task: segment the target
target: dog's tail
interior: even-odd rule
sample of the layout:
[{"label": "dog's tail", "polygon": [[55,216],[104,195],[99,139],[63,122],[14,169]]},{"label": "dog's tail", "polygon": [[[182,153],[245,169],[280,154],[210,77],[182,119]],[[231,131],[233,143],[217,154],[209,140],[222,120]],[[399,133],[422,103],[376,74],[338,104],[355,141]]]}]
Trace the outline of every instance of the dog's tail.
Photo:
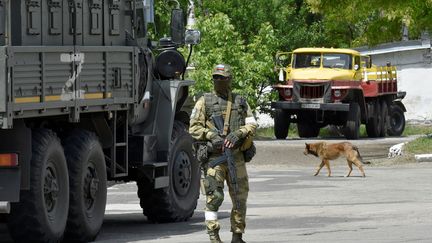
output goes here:
[{"label": "dog's tail", "polygon": [[357,146],[354,146],[353,144],[353,148],[357,153],[361,162],[364,164],[371,164],[371,162],[369,161],[363,161],[363,160],[362,156],[361,156]]}]

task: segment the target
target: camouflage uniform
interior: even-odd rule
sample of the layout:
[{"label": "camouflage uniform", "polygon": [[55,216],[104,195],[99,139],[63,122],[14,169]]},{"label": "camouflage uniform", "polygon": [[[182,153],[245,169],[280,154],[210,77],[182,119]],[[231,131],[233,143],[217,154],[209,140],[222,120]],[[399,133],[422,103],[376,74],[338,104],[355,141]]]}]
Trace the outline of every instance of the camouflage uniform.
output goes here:
[{"label": "camouflage uniform", "polygon": [[[224,182],[226,179],[230,195],[234,206],[234,189],[231,184],[231,179],[228,172],[228,166],[224,163],[211,168],[209,167],[206,171],[205,183],[206,195],[205,221],[207,230],[212,240],[212,233],[217,235],[220,228],[217,218],[217,212],[223,201],[224,197]],[[227,108],[227,98],[217,92],[210,94],[206,94],[199,98],[192,112],[191,116],[189,132],[196,140],[209,141],[218,134],[214,129],[210,128],[206,125],[207,121],[211,121],[211,115],[222,115],[224,118]],[[233,150],[233,153],[236,164],[236,171],[238,187],[237,199],[239,202],[239,208],[231,210],[231,231],[236,234],[240,234],[240,241],[232,241],[235,242],[242,242],[241,235],[245,228],[246,204],[249,188],[248,177],[243,154],[238,148]],[[231,113],[229,123],[229,132],[235,132],[240,138],[244,138],[248,135],[254,134],[257,126],[256,121],[246,100],[238,95],[232,94],[229,89],[228,95],[232,95],[232,102]],[[218,151],[212,153],[209,157],[209,162],[222,155],[222,151]],[[211,241],[215,243],[221,241]]]}]

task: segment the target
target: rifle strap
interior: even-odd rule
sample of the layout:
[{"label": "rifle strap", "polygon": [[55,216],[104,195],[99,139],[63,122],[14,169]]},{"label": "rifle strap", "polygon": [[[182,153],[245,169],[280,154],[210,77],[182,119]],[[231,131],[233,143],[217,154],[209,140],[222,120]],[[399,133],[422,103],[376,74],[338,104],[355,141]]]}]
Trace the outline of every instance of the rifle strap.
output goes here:
[{"label": "rifle strap", "polygon": [[229,126],[230,117],[231,113],[232,101],[232,96],[231,91],[228,95],[228,99],[227,106],[226,114],[224,124],[223,135],[226,136],[228,132]]},{"label": "rifle strap", "polygon": [[208,120],[206,122],[207,127],[213,130],[217,130],[215,126]]}]

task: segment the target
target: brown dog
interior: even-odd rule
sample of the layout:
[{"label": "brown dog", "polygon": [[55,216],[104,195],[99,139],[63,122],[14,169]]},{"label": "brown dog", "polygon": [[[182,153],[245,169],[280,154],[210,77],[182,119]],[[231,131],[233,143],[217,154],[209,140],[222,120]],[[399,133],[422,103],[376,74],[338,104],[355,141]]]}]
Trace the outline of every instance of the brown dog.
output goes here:
[{"label": "brown dog", "polygon": [[362,164],[370,164],[370,162],[363,162],[357,147],[352,144],[348,142],[345,142],[329,144],[324,142],[317,143],[305,144],[306,146],[304,152],[305,155],[311,154],[315,156],[320,158],[322,161],[316,172],[313,176],[317,176],[324,165],[326,165],[328,172],[328,176],[331,176],[330,164],[330,160],[336,159],[342,155],[346,157],[348,163],[349,171],[346,177],[349,177],[352,171],[352,164],[356,165],[360,171],[363,177],[365,177],[365,173]]}]

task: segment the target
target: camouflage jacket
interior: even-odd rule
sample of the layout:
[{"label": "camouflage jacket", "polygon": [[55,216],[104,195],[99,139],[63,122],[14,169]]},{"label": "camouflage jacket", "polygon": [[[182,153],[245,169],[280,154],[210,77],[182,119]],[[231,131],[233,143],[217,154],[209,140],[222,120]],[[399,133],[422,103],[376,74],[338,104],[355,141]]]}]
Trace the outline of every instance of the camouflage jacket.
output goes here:
[{"label": "camouflage jacket", "polygon": [[[218,133],[206,125],[207,121],[211,122],[211,115],[213,114],[225,116],[227,105],[227,99],[220,97],[213,93],[208,93],[198,99],[191,114],[189,132],[194,139],[201,141],[210,141],[212,137]],[[229,125],[229,132],[237,130],[241,132],[242,139],[248,135],[254,135],[257,127],[257,122],[253,115],[250,107],[245,99],[239,95],[233,94],[230,120]],[[212,107],[206,107],[206,105],[210,106]]]}]

